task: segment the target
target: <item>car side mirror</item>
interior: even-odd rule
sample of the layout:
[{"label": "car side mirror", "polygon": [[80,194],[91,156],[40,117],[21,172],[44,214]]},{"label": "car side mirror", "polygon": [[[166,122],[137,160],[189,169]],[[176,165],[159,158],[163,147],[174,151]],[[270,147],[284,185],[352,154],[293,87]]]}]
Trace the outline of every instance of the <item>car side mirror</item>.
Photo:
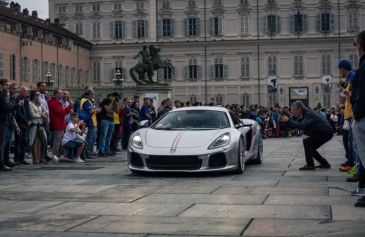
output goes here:
[{"label": "car side mirror", "polygon": [[236,124],[235,127],[237,129],[244,127],[244,124],[240,123],[241,124]]},{"label": "car side mirror", "polygon": [[146,128],[150,126],[150,121],[148,120],[144,120],[139,123],[141,129],[142,128]]}]

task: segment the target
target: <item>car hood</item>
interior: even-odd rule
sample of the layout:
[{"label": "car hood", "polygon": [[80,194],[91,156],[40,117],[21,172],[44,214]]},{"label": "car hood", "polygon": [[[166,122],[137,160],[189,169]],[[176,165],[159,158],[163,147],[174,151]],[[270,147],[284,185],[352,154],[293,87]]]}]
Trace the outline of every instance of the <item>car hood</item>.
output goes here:
[{"label": "car hood", "polygon": [[176,130],[163,130],[147,129],[145,135],[145,139],[146,143],[149,147],[160,148],[194,148],[203,146],[207,146],[217,138],[221,134],[222,134],[228,131],[226,129],[222,130],[200,130],[196,131]]}]

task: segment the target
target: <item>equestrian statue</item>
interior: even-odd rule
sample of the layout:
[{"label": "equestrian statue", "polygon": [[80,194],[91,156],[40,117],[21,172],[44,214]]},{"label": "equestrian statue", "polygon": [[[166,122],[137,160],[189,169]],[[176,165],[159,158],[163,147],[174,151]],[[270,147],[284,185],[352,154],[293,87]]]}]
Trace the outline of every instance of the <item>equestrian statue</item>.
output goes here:
[{"label": "equestrian statue", "polygon": [[[140,56],[142,60],[129,70],[130,75],[134,81],[138,84],[149,84],[158,83],[153,81],[153,77],[155,72],[159,69],[166,68],[170,68],[174,73],[175,69],[174,66],[169,62],[165,60],[162,60],[159,54],[161,50],[158,46],[150,45],[148,48],[145,44],[142,49],[134,58],[136,59]],[[147,73],[147,79],[145,78]]]}]

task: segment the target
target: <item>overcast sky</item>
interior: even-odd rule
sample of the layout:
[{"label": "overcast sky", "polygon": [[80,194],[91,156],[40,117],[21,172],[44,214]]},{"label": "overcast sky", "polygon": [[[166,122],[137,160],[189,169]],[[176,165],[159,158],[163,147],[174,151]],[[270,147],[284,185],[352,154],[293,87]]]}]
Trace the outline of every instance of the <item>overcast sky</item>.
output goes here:
[{"label": "overcast sky", "polygon": [[[38,12],[38,17],[42,19],[44,19],[48,18],[48,0],[16,0],[13,2],[18,2],[21,6],[22,9],[27,7],[30,13],[35,10]],[[8,1],[11,2],[10,0]]]}]

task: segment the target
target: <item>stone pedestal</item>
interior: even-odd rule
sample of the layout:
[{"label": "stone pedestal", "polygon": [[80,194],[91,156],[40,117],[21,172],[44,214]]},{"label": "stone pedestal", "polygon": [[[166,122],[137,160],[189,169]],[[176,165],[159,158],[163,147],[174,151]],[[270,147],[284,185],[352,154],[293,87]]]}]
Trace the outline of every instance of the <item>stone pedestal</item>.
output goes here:
[{"label": "stone pedestal", "polygon": [[140,96],[142,103],[143,98],[152,98],[154,102],[154,106],[157,108],[163,100],[167,98],[171,98],[171,86],[168,84],[155,83],[157,84],[141,85],[137,85],[136,90],[136,95]]}]

